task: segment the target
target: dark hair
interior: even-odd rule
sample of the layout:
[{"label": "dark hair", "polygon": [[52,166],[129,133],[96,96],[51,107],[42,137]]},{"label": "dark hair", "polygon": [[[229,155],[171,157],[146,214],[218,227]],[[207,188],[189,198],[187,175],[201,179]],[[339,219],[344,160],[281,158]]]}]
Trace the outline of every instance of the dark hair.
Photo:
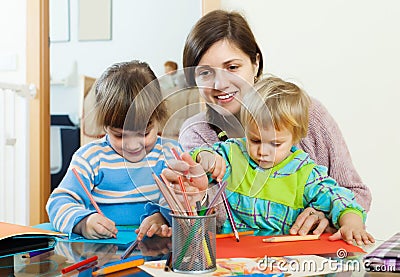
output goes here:
[{"label": "dark hair", "polygon": [[233,43],[242,51],[249,56],[250,59],[253,64],[257,62],[257,54],[259,57],[259,66],[257,74],[257,78],[262,75],[263,65],[263,59],[261,51],[249,26],[245,18],[240,14],[236,12],[231,12],[220,10],[216,10],[210,12],[205,15],[196,23],[187,37],[184,48],[183,55],[183,66],[185,69],[185,74],[188,85],[195,86],[194,73],[194,67],[197,66],[202,57],[209,48],[215,43],[221,40],[226,39]]},{"label": "dark hair", "polygon": [[154,73],[146,62],[135,61],[117,63],[107,68],[101,76],[96,82],[96,97],[97,123],[102,127],[124,128],[130,130],[143,130],[155,120],[162,123],[167,118],[167,111],[162,96],[159,83]]}]

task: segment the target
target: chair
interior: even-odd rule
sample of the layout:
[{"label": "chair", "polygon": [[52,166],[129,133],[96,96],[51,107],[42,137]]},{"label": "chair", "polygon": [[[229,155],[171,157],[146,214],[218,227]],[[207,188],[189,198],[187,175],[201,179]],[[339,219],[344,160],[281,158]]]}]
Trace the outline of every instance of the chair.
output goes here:
[{"label": "chair", "polygon": [[99,138],[104,137],[105,133],[102,127],[97,125],[96,118],[95,109],[94,111],[95,103],[95,88],[94,86],[96,79],[92,77],[86,76],[81,76],[82,94],[82,98],[81,131],[80,140],[81,146]]},{"label": "chair", "polygon": [[73,123],[70,119],[68,115],[51,115],[50,142],[50,162],[51,184],[51,191],[53,191],[59,184],[63,178],[68,169],[71,159],[73,155],[80,145],[80,128]]}]

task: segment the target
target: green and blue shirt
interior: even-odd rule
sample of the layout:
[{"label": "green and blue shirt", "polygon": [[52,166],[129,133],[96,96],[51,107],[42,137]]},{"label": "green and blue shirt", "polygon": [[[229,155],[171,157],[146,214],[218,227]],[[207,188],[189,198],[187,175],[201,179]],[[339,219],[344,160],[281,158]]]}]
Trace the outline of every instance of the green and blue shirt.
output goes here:
[{"label": "green and blue shirt", "polygon": [[[362,207],[356,202],[353,193],[349,190],[338,185],[336,181],[328,176],[326,167],[315,164],[308,154],[294,146],[291,150],[291,154],[279,164],[269,169],[260,168],[250,157],[246,149],[246,138],[240,139],[230,139],[224,142],[216,142],[211,149],[222,156],[226,162],[227,169],[224,179],[228,182],[226,193],[237,228],[260,230],[264,235],[281,234],[288,234],[290,229],[299,215],[305,208],[310,207],[323,212],[336,228],[339,228],[339,219],[342,214],[349,212],[357,213],[365,220],[366,214]],[[222,232],[231,232],[231,227],[227,219],[222,227]],[[212,150],[209,148],[198,148],[193,151],[194,155],[199,149]]]}]

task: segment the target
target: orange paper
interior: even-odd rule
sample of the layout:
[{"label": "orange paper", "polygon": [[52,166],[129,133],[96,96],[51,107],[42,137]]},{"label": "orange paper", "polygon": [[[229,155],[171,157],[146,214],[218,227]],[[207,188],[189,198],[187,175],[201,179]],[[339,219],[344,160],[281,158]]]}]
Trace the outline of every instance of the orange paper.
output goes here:
[{"label": "orange paper", "polygon": [[282,256],[309,255],[336,254],[341,249],[343,249],[349,253],[365,252],[360,247],[347,244],[344,240],[333,241],[329,241],[328,238],[331,234],[321,234],[320,240],[283,242],[277,242],[263,243],[262,239],[271,237],[273,236],[245,236],[241,237],[240,242],[232,241],[232,238],[223,238],[216,240],[217,250],[217,259],[226,258],[242,257],[245,258],[252,258],[268,256],[270,257],[275,256],[281,257]]},{"label": "orange paper", "polygon": [[2,222],[0,222],[0,240],[11,237],[21,235],[38,235],[59,236],[67,236],[67,234],[63,234],[63,233],[40,229],[28,226],[19,225],[10,223]]}]

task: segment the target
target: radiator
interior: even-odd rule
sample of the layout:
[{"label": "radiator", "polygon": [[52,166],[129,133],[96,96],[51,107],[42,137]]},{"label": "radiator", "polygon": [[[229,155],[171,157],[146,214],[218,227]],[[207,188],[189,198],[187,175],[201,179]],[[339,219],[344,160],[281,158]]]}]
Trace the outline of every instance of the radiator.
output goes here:
[{"label": "radiator", "polygon": [[29,222],[29,157],[29,98],[34,97],[36,90],[34,86],[30,85],[23,85],[0,83],[0,221],[10,222],[14,223],[27,225]]}]

